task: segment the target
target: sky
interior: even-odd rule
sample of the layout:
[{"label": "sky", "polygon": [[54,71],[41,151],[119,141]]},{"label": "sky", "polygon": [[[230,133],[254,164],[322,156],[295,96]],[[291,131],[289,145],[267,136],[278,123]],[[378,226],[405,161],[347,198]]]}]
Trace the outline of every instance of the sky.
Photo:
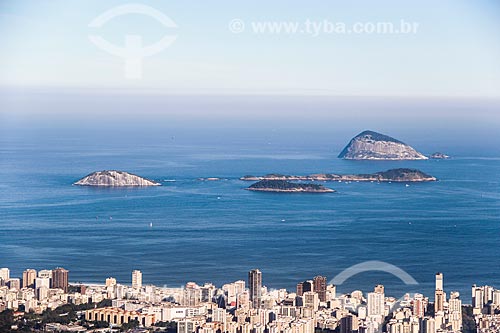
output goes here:
[{"label": "sky", "polygon": [[[500,2],[493,0],[344,1],[284,1],[229,1],[157,0],[134,2],[110,0],[67,1],[63,0],[0,0],[0,89],[71,89],[96,92],[119,91],[140,93],[193,94],[265,94],[368,96],[399,96],[500,98]],[[152,45],[166,36],[175,36],[175,40],[155,54],[141,59],[140,77],[126,78],[125,60],[100,48],[90,40],[88,36],[99,36],[117,46],[123,46],[129,35],[140,36],[143,45]],[[351,34],[321,32],[315,36],[303,30],[306,21],[326,25],[326,21],[350,27],[357,22],[369,23],[388,22],[398,25],[402,21],[419,24],[414,34],[367,33]],[[94,19],[108,10],[131,3],[148,6],[168,17],[170,24],[166,25],[154,17],[134,12],[113,17],[99,26],[90,26]],[[296,33],[258,33],[253,30],[256,22],[299,22],[302,31]],[[233,32],[235,20],[244,24],[244,31]]]}]

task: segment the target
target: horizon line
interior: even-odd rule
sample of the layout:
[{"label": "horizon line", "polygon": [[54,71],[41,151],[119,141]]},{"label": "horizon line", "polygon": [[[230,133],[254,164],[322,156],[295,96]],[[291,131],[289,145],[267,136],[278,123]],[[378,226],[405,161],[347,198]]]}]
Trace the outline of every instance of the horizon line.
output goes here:
[{"label": "horizon line", "polygon": [[313,97],[336,98],[364,98],[377,99],[381,98],[396,99],[422,99],[437,100],[441,99],[448,100],[469,100],[496,101],[500,102],[500,95],[484,95],[442,94],[436,93],[424,94],[420,93],[396,94],[383,93],[379,94],[375,93],[346,93],[328,90],[315,89],[295,90],[275,90],[271,91],[250,89],[246,90],[239,89],[227,90],[212,90],[206,89],[193,91],[181,90],[171,90],[167,88],[155,87],[140,87],[94,86],[75,86],[53,85],[4,85],[0,84],[0,93],[14,92],[41,93],[81,94],[110,95],[125,94],[137,96],[146,95],[179,97],[188,96],[213,97],[222,97],[226,96],[237,97],[249,97],[253,96],[268,97]]}]

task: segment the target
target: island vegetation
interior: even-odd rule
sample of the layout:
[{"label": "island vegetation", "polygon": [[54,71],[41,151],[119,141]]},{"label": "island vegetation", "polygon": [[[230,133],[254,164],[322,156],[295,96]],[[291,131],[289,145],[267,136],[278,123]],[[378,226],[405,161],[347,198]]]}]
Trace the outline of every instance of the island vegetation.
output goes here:
[{"label": "island vegetation", "polygon": [[241,177],[240,179],[246,181],[272,180],[293,181],[354,181],[367,182],[365,181],[374,182],[425,182],[436,181],[438,179],[417,169],[401,168],[367,174],[359,174],[345,175],[329,173],[321,173],[302,176],[277,174],[269,174],[262,176],[255,176],[249,175]]},{"label": "island vegetation", "polygon": [[327,188],[322,185],[309,183],[294,183],[284,180],[261,180],[245,189],[252,191],[277,192],[281,192],[296,193],[300,192],[315,193],[322,193],[335,192],[333,189]]}]

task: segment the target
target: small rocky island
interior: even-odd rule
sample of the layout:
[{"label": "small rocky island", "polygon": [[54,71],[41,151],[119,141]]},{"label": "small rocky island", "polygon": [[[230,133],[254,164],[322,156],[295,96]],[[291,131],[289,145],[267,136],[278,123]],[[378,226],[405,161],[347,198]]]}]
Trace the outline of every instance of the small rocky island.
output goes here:
[{"label": "small rocky island", "polygon": [[350,175],[330,174],[324,173],[301,176],[274,174],[270,174],[263,176],[253,176],[249,175],[240,178],[240,180],[249,181],[257,181],[261,180],[274,181],[351,181],[360,181],[367,182],[365,181],[382,182],[425,182],[436,181],[438,179],[417,169],[399,168],[368,174],[356,174]]},{"label": "small rocky island", "polygon": [[117,187],[140,186],[158,186],[162,184],[141,177],[133,174],[121,171],[111,170],[105,170],[92,173],[86,176],[78,181],[74,183],[74,185],[87,186]]},{"label": "small rocky island", "polygon": [[354,137],[338,156],[340,158],[351,160],[424,160],[429,158],[420,153],[410,146],[400,141],[389,136],[372,131],[367,130]]},{"label": "small rocky island", "polygon": [[435,152],[437,153],[433,153],[430,157],[432,159],[449,159],[450,157],[450,156],[440,152]]},{"label": "small rocky island", "polygon": [[304,183],[294,183],[284,180],[261,180],[253,184],[249,187],[245,189],[251,191],[274,192],[297,193],[303,192],[308,193],[327,193],[336,192],[332,189],[328,188],[318,184]]}]

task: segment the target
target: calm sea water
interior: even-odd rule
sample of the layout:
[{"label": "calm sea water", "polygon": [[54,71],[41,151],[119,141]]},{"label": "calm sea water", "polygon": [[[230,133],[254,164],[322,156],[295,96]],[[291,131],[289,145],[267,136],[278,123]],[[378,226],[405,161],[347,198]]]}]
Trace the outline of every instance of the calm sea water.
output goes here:
[{"label": "calm sea water", "polygon": [[[142,269],[144,282],[160,285],[179,286],[187,281],[223,283],[246,278],[247,271],[256,267],[262,269],[264,283],[270,287],[293,289],[297,282],[321,274],[331,278],[352,265],[371,260],[378,260],[394,264],[410,274],[419,282],[419,286],[408,286],[388,273],[368,272],[355,276],[339,287],[339,291],[370,290],[376,283],[384,283],[388,294],[399,296],[405,292],[422,291],[432,295],[434,273],[444,272],[446,291],[459,290],[466,301],[470,299],[470,286],[474,283],[500,286],[500,158],[481,158],[481,151],[470,158],[463,154],[452,159],[409,162],[358,162],[338,160],[330,142],[302,143],[300,139],[290,140],[248,133],[247,139],[231,140],[222,137],[216,142],[200,139],[188,140],[167,135],[154,145],[133,139],[103,140],[87,135],[71,140],[68,134],[11,137],[2,141],[0,167],[0,266],[10,268],[13,276],[19,276],[26,267],[40,269],[62,266],[70,270],[70,281],[103,282],[106,277],[113,276],[123,283],[130,283],[132,269]],[[330,194],[285,194],[257,193],[242,190],[250,184],[237,179],[242,175],[275,172],[302,174],[317,172],[359,173],[380,171],[395,167],[416,167],[439,178],[439,182],[422,184],[332,183],[325,184],[339,192]],[[94,170],[121,169],[163,182],[161,187],[126,189],[101,189],[71,186],[73,182]],[[197,177],[223,177],[222,181],[202,182]],[[349,138],[339,137],[339,148]]]},{"label": "calm sea water", "polygon": [[[383,261],[398,266],[416,279],[419,286],[409,286],[387,273],[371,271],[356,275],[337,288],[341,291],[370,290],[378,283],[386,284],[387,294],[399,297],[402,293],[420,291],[432,296],[434,273],[444,272],[446,291],[459,290],[466,301],[470,301],[470,287],[473,283],[500,286],[500,163],[498,101],[428,99],[309,97],[168,96],[31,90],[0,91],[0,267],[10,267],[13,276],[20,276],[25,268],[45,269],[62,266],[70,270],[70,281],[100,282],[112,275],[122,283],[130,283],[132,269],[142,269],[144,282],[178,287],[188,281],[222,283],[246,278],[249,269],[262,269],[264,284],[270,287],[294,289],[297,282],[321,274],[330,279],[352,265],[372,260]],[[439,178],[440,182],[423,184],[326,183],[339,192],[330,194],[287,194],[257,193],[242,190],[250,184],[237,180],[241,175],[270,173],[305,174],[321,172],[356,173],[381,171],[397,167],[415,167]],[[343,161],[335,158],[351,137],[365,129],[377,130],[407,142],[427,154],[440,151],[454,155],[452,160],[404,162]],[[106,169],[124,170],[163,182],[161,187],[129,189],[99,189],[71,186],[73,182],[91,172]],[[224,181],[199,182],[198,177],[222,177]]]}]

